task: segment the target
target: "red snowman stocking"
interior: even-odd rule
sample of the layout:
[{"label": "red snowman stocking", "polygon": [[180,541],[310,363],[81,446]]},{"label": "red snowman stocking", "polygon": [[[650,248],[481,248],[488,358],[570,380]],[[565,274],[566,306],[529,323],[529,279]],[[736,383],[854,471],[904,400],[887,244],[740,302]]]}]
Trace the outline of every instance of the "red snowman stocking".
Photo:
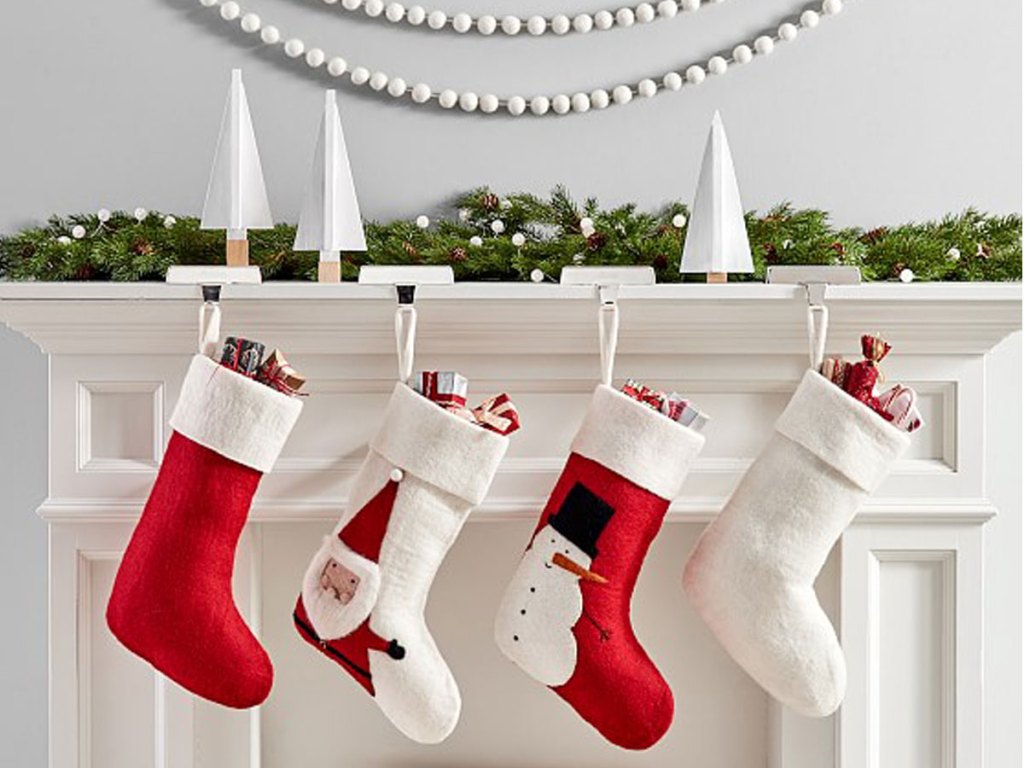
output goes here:
[{"label": "red snowman stocking", "polygon": [[259,704],[268,696],[274,675],[269,657],[244,623],[233,600],[231,583],[236,547],[261,475],[271,469],[302,409],[300,401],[198,355],[193,358],[170,422],[173,431],[155,484],[120,565],[107,608],[107,624],[120,642],[168,677],[201,697],[232,707],[245,708]]},{"label": "red snowman stocking", "polygon": [[671,500],[678,495],[690,463],[703,447],[703,436],[606,385],[597,387],[590,409],[572,445],[572,452],[497,613],[495,637],[502,652],[532,677],[550,687],[611,742],[629,749],[645,749],[659,740],[673,720],[673,699],[670,689],[634,635],[630,620],[630,603],[637,577],[651,542],[659,530]]}]

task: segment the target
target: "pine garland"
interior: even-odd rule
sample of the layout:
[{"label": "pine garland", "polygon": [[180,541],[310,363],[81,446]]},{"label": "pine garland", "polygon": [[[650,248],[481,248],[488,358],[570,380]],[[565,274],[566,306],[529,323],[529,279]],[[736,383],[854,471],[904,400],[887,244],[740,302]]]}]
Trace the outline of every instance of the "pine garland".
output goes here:
[{"label": "pine garland", "polygon": [[[673,224],[676,216],[688,217],[688,207],[676,201],[655,212],[641,212],[632,204],[604,210],[593,197],[577,203],[563,187],[557,187],[546,200],[532,194],[512,194],[503,198],[484,186],[457,197],[453,205],[458,215],[422,229],[414,221],[366,222],[367,253],[343,254],[343,278],[354,279],[361,264],[451,264],[458,280],[527,280],[537,268],[556,279],[563,265],[653,265],[660,283],[702,278],[679,275],[678,266],[687,227]],[[1022,279],[1021,216],[992,216],[971,209],[936,221],[870,229],[832,227],[825,211],[794,208],[785,202],[760,215],[752,211],[745,216],[756,272],[731,277],[738,280],[763,280],[766,266],[777,264],[843,264],[860,266],[864,280],[894,280],[908,268],[919,281],[1010,281]],[[198,218],[150,213],[140,221],[126,212],[116,212],[104,223],[95,215],[54,216],[45,225],[0,238],[0,280],[162,280],[170,264],[223,264],[224,232],[200,230]],[[318,254],[291,251],[295,225],[281,224],[270,230],[249,232],[251,261],[261,267],[266,280],[316,280]],[[585,236],[579,222],[587,216],[593,221],[593,233]],[[511,237],[520,232],[526,243],[516,247]],[[85,237],[72,237],[76,226],[84,227]],[[492,228],[499,219],[504,226],[499,234]]]}]

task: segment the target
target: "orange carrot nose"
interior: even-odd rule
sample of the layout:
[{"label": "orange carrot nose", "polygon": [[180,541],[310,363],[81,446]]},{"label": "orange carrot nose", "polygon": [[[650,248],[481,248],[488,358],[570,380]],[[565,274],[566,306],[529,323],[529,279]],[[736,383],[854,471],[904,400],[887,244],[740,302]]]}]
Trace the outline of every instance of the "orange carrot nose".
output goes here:
[{"label": "orange carrot nose", "polygon": [[558,566],[584,580],[600,584],[606,584],[608,579],[583,567],[571,559],[560,553],[554,553],[552,560],[553,564]]}]

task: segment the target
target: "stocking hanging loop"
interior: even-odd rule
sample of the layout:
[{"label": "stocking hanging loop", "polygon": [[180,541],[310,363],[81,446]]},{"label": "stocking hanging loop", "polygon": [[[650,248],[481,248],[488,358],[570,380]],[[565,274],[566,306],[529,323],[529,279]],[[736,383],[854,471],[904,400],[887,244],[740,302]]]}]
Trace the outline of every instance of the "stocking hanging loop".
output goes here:
[{"label": "stocking hanging loop", "polygon": [[599,291],[601,298],[598,314],[599,342],[602,384],[610,387],[613,379],[615,358],[617,349],[619,325],[619,312],[617,303],[614,298],[608,298],[609,287],[601,287]]},{"label": "stocking hanging loop", "polygon": [[260,268],[256,266],[209,266],[173,265],[168,268],[165,280],[170,285],[198,285],[201,289],[203,302],[200,306],[198,322],[198,353],[212,359],[216,354],[221,332],[221,314],[220,303],[222,287],[226,285],[259,285],[262,281]]},{"label": "stocking hanging loop", "polygon": [[221,310],[219,302],[220,292],[220,286],[203,286],[203,302],[199,310],[199,322],[198,353],[213,359],[216,353],[221,331]]},{"label": "stocking hanging loop", "polygon": [[395,315],[395,331],[397,348],[399,380],[406,383],[411,378],[414,364],[415,340],[417,317],[415,306],[410,302],[406,304],[398,304]]}]

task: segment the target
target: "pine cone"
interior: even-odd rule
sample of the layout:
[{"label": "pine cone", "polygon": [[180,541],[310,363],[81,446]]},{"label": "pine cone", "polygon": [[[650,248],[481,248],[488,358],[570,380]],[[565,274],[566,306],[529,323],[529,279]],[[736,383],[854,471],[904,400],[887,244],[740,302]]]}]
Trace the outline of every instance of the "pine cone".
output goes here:
[{"label": "pine cone", "polygon": [[590,251],[595,252],[601,249],[606,243],[607,238],[602,232],[594,232],[586,238],[587,247]]},{"label": "pine cone", "polygon": [[978,243],[977,246],[976,256],[984,259],[988,259],[991,255],[991,248],[988,244],[984,243]]},{"label": "pine cone", "polygon": [[488,192],[481,197],[481,205],[486,210],[492,211],[498,209],[500,202],[499,198],[496,194]]},{"label": "pine cone", "polygon": [[845,255],[846,251],[845,247],[842,242],[838,241],[833,241],[829,247],[834,251],[837,256],[842,257]]},{"label": "pine cone", "polygon": [[668,268],[668,259],[666,255],[659,253],[652,259],[652,266],[658,271],[662,271]]},{"label": "pine cone", "polygon": [[419,255],[418,249],[411,243],[407,241],[403,241],[402,247],[405,252],[409,257],[413,258],[417,258]]},{"label": "pine cone", "polygon": [[883,238],[888,232],[887,227],[877,227],[866,232],[860,236],[859,241],[868,245],[873,245]]},{"label": "pine cone", "polygon": [[152,255],[155,250],[151,242],[142,239],[138,239],[133,244],[132,249],[137,255],[144,256]]},{"label": "pine cone", "polygon": [[893,266],[891,270],[891,277],[898,278],[901,272],[906,268],[906,264],[902,262],[896,262]]},{"label": "pine cone", "polygon": [[778,251],[776,247],[773,243],[764,243],[762,247],[766,264],[773,265],[778,262]]},{"label": "pine cone", "polygon": [[454,262],[464,262],[468,257],[467,251],[461,247],[453,247],[449,253],[449,259]]}]

